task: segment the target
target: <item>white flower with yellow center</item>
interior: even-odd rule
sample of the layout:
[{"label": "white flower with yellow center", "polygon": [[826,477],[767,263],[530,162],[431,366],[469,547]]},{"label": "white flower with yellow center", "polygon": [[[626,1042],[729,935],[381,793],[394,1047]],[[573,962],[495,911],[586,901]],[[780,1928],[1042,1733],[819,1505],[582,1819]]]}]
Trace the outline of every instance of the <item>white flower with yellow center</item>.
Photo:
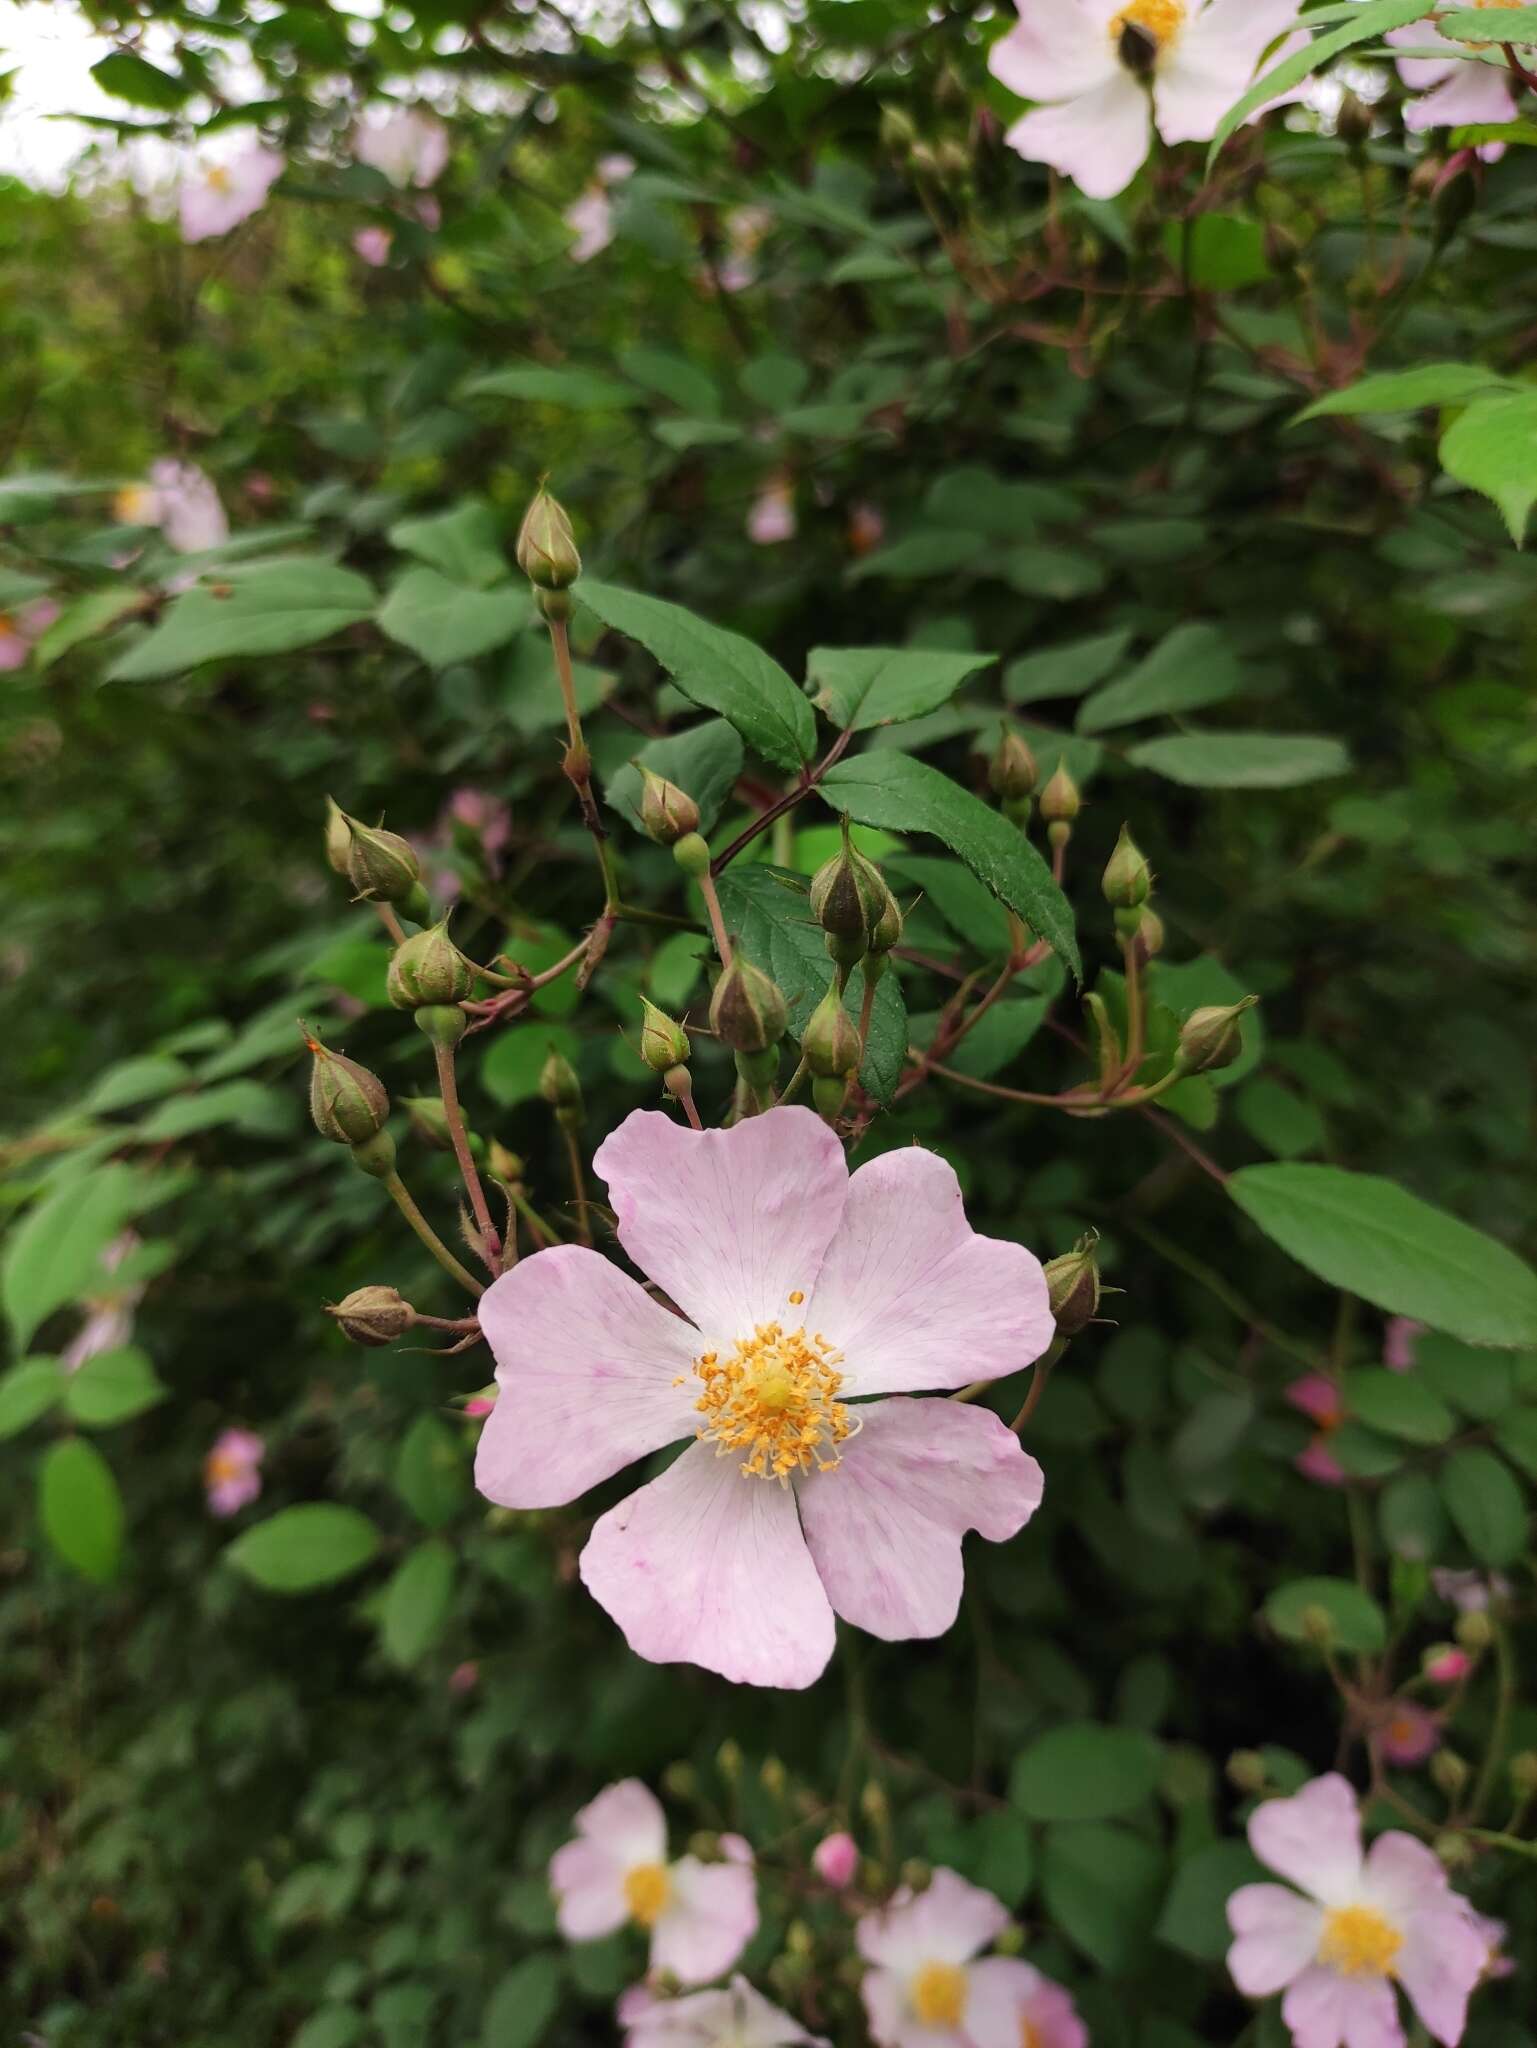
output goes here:
[{"label": "white flower with yellow center", "polygon": [[1485,1969],[1490,1946],[1461,1899],[1451,1891],[1444,1868],[1426,1844],[1401,1831],[1384,1832],[1363,1856],[1356,1794],[1344,1777],[1332,1773],[1312,1781],[1290,1798],[1265,1801],[1249,1819],[1249,1841],[1257,1858],[1298,1888],[1263,1883],[1242,1887],[1228,1899],[1228,1919],[1235,1938],[1227,1959],[1232,1977],[1245,1996],[1262,1999],[1284,1989],[1282,2016],[1297,2048],[1402,2048],[1405,2038],[1395,1987],[1402,1987],[1424,2028],[1444,2048],[1455,2048],[1463,2033],[1468,1997]]},{"label": "white flower with yellow center", "polygon": [[1021,20],[990,50],[990,69],[1011,91],[1039,104],[1010,127],[1005,140],[1024,158],[1052,165],[1092,198],[1110,198],[1124,189],[1147,156],[1154,126],[1166,143],[1210,140],[1221,118],[1251,84],[1262,57],[1274,59],[1303,39],[1289,36],[1297,22],[1301,0],[1016,0]]},{"label": "white flower with yellow center", "polygon": [[272,185],[284,169],[284,157],[255,142],[233,156],[196,164],[181,184],[178,203],[180,229],[183,241],[192,243],[224,235],[261,208]]}]

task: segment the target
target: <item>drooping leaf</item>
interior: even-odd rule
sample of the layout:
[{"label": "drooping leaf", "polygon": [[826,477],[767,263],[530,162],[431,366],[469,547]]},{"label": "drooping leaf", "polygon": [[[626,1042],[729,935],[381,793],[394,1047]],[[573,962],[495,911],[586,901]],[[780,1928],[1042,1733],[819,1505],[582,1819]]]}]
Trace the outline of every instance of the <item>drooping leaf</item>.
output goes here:
[{"label": "drooping leaf", "polygon": [[224,1552],[226,1560],[245,1577],[264,1590],[281,1593],[303,1593],[336,1583],[361,1569],[376,1555],[381,1539],[376,1525],[358,1510],[337,1503],[319,1502],[289,1507],[245,1530]]},{"label": "drooping leaf", "polygon": [[1195,622],[1175,627],[1133,670],[1090,695],[1080,707],[1075,726],[1082,733],[1097,733],[1153,715],[1188,711],[1226,699],[1241,688],[1243,672],[1223,632],[1207,623]]},{"label": "drooping leaf", "polygon": [[1468,1547],[1483,1564],[1497,1568],[1509,1566],[1521,1557],[1527,1548],[1528,1510],[1521,1488],[1504,1464],[1489,1450],[1475,1446],[1455,1450],[1446,1460],[1439,1477],[1440,1492],[1453,1522]]},{"label": "drooping leaf", "polygon": [[462,396],[513,399],[589,412],[624,409],[645,404],[645,396],[636,386],[593,372],[571,367],[533,364],[506,368],[474,377],[462,388]]},{"label": "drooping leaf", "polygon": [[105,1584],[115,1576],[122,1549],[124,1516],[121,1495],[113,1472],[93,1445],[76,1436],[52,1444],[43,1456],[38,1473],[39,1516],[46,1537],[57,1556],[87,1578]]},{"label": "drooping leaf", "polygon": [[426,1527],[435,1531],[447,1525],[468,1495],[469,1483],[464,1448],[459,1436],[434,1414],[424,1413],[414,1420],[401,1443],[395,1474],[396,1488],[404,1502]]},{"label": "drooping leaf", "polygon": [[405,1668],[414,1664],[430,1646],[447,1619],[457,1573],[455,1555],[449,1544],[434,1536],[414,1546],[389,1580],[384,1592],[380,1627],[384,1649],[393,1662]]},{"label": "drooping leaf", "polygon": [[533,612],[532,599],[521,586],[479,591],[449,580],[436,569],[424,566],[407,569],[396,581],[377,616],[380,629],[436,669],[471,660],[507,643],[530,622]]},{"label": "drooping leaf", "polygon": [[317,644],[373,614],[375,594],[365,578],[327,561],[296,557],[289,560],[238,565],[172,601],[163,620],[112,664],[107,681],[145,681],[183,673],[209,661],[283,653]]},{"label": "drooping leaf", "polygon": [[964,680],[991,664],[993,655],[923,649],[839,648],[814,647],[808,657],[808,687],[814,686],[815,703],[837,727],[860,731],[913,719],[947,702]]},{"label": "drooping leaf", "polygon": [[1343,774],[1349,771],[1350,757],[1341,742],[1324,736],[1201,732],[1193,731],[1140,743],[1126,756],[1132,765],[1149,769],[1186,786],[1220,789],[1285,788]]},{"label": "drooping leaf", "polygon": [[1473,403],[1454,421],[1440,441],[1441,464],[1450,476],[1491,498],[1499,508],[1517,546],[1522,545],[1531,507],[1537,500],[1537,392],[1489,398]]},{"label": "drooping leaf", "polygon": [[1345,388],[1326,393],[1298,413],[1295,425],[1319,417],[1410,410],[1466,404],[1482,393],[1513,388],[1498,373],[1473,364],[1446,362],[1419,365],[1412,369],[1372,374]]},{"label": "drooping leaf", "polygon": [[42,1322],[55,1310],[82,1298],[90,1288],[106,1279],[99,1259],[108,1244],[143,1204],[150,1187],[145,1177],[115,1161],[88,1175],[82,1183],[62,1186],[31,1209],[8,1233],[0,1260],[0,1297],[17,1349],[23,1349]]},{"label": "drooping leaf", "polygon": [[1099,684],[1118,667],[1132,639],[1131,629],[1118,629],[1042,650],[1009,663],[1004,672],[1004,691],[1010,702],[1021,704],[1077,696]]}]

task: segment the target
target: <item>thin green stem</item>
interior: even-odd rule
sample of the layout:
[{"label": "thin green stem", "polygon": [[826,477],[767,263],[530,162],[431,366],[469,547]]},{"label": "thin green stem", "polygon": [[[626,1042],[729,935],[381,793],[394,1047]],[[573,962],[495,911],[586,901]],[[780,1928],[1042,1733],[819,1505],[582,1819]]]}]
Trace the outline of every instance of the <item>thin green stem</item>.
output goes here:
[{"label": "thin green stem", "polygon": [[700,890],[704,898],[716,947],[723,969],[729,969],[732,963],[732,951],[713,877],[707,868],[698,878]]},{"label": "thin green stem", "polygon": [[493,1273],[499,1270],[500,1239],[492,1221],[480,1179],[470,1149],[458,1093],[454,1048],[437,1043],[435,1053],[440,1094],[451,1141],[475,1222],[481,1238],[482,1257]]},{"label": "thin green stem", "polygon": [[383,1178],[383,1185],[422,1244],[444,1271],[475,1295],[483,1293],[484,1287],[453,1254],[433,1230],[395,1171]]},{"label": "thin green stem", "polygon": [[1214,1268],[1194,1257],[1152,1225],[1140,1220],[1129,1220],[1129,1227],[1165,1261],[1183,1272],[1225,1306],[1245,1326],[1256,1331],[1272,1345],[1315,1371],[1319,1370],[1322,1362],[1317,1352],[1267,1320]]},{"label": "thin green stem", "polygon": [[562,1126],[573,1193],[573,1201],[580,1240],[585,1245],[592,1245],[592,1236],[586,1196],[585,1176],[580,1147],[573,1124],[566,1122]]},{"label": "thin green stem", "polygon": [[794,1098],[809,1072],[807,1060],[803,1054],[790,1079],[777,1099],[780,1105],[788,1103]]},{"label": "thin green stem", "polygon": [[1474,1819],[1481,1817],[1492,1795],[1496,1779],[1508,1745],[1509,1728],[1517,1691],[1517,1676],[1508,1627],[1497,1619],[1493,1624],[1496,1679],[1496,1702],[1488,1749],[1476,1785],[1470,1811]]}]

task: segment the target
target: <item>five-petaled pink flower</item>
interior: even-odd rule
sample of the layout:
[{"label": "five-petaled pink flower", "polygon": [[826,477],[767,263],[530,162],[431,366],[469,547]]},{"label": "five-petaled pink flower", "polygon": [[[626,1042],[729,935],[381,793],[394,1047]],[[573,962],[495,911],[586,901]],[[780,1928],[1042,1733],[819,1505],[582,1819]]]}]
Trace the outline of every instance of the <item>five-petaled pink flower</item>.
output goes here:
[{"label": "five-petaled pink flower", "polygon": [[763,1997],[740,1974],[725,1988],[696,1992],[680,1998],[633,2001],[629,2007],[625,2048],[828,2048],[825,2043]]},{"label": "five-petaled pink flower", "polygon": [[228,1517],[257,1498],[262,1491],[261,1466],[266,1450],[262,1437],[235,1426],[222,1431],[205,1459],[204,1480],[208,1508],[215,1516]]},{"label": "five-petaled pink flower", "polygon": [[59,616],[60,607],[53,598],[41,597],[21,606],[13,612],[0,612],[0,671],[11,671],[24,666],[30,657],[33,645]]},{"label": "five-petaled pink flower", "polygon": [[153,462],[148,483],[132,484],[115,494],[114,516],[127,525],[159,526],[167,543],[179,553],[196,553],[219,546],[230,536],[229,523],[215,484],[199,466],[167,457]]},{"label": "five-petaled pink flower", "polygon": [[1441,1739],[1441,1723],[1438,1715],[1413,1700],[1397,1698],[1389,1702],[1378,1730],[1378,1747],[1383,1758],[1392,1765],[1408,1768],[1424,1762],[1438,1747]]},{"label": "five-petaled pink flower", "polygon": [[[1154,126],[1166,144],[1207,140],[1253,80],[1260,60],[1296,23],[1301,0],[1105,0],[1016,0],[1021,20],[990,50],[989,67],[1005,86],[1022,98],[1041,103],[1014,123],[1004,138],[1023,158],[1047,163],[1071,179],[1091,198],[1112,198],[1126,187],[1148,154]],[[1272,52],[1272,61],[1302,40],[1298,34]]]},{"label": "five-petaled pink flower", "polygon": [[[1402,82],[1416,95],[1402,109],[1405,128],[1418,134],[1438,127],[1508,123],[1516,118],[1517,106],[1510,72],[1503,65],[1484,63],[1466,44],[1443,36],[1429,18],[1389,32],[1384,40],[1405,49],[1444,51],[1446,55],[1402,56],[1394,60]],[[1520,5],[1520,0],[1469,0],[1470,6],[1496,10]],[[1482,145],[1477,153],[1488,162],[1504,155],[1503,142]]]},{"label": "five-petaled pink flower", "polygon": [[181,185],[178,202],[180,230],[184,242],[193,243],[223,235],[262,208],[271,186],[284,169],[283,156],[255,142],[235,157],[203,164]]},{"label": "five-petaled pink flower", "polygon": [[1445,1870],[1429,1847],[1400,1830],[1381,1834],[1363,1857],[1356,1794],[1343,1776],[1331,1773],[1308,1783],[1294,1796],[1261,1803],[1249,1820],[1249,1843],[1260,1860],[1299,1889],[1265,1882],[1242,1887],[1228,1899],[1228,1919],[1235,1938],[1227,1962],[1239,1991],[1256,2000],[1284,1990],[1282,2017],[1299,2048],[1403,2048],[1405,2037],[1394,1984],[1402,1986],[1426,2031],[1446,2048],[1461,2041],[1468,1998],[1485,1968],[1490,1948],[1462,1900],[1450,1890]]},{"label": "five-petaled pink flower", "polygon": [[1442,1643],[1433,1646],[1424,1653],[1422,1667],[1425,1677],[1435,1684],[1449,1687],[1461,1682],[1470,1674],[1474,1662],[1466,1650],[1454,1644]]},{"label": "five-petaled pink flower", "polygon": [[794,537],[798,528],[793,481],[782,474],[770,480],[759,493],[749,510],[746,530],[750,539],[757,545],[776,545]]},{"label": "five-petaled pink flower", "polygon": [[449,138],[446,126],[435,115],[418,108],[401,108],[368,119],[355,130],[352,146],[356,160],[381,172],[397,189],[412,186],[422,190],[435,182],[448,162]]},{"label": "five-petaled pink flower", "polygon": [[921,1147],[890,1151],[849,1174],[841,1142],[810,1109],[780,1106],[725,1130],[690,1131],[658,1111],[634,1111],[600,1148],[594,1163],[617,1214],[619,1244],[684,1313],[676,1316],[594,1250],[561,1245],[526,1258],[487,1289],[479,1310],[502,1392],[477,1445],[478,1488],[501,1506],[538,1509],[566,1503],[631,1462],[689,1435],[696,1438],[666,1471],[598,1520],[580,1560],[584,1582],[640,1655],[656,1662],[692,1661],[738,1682],[797,1688],[813,1683],[833,1653],[835,1614],[886,1640],[939,1636],[954,1622],[962,1590],[961,1537],[970,1528],[997,1542],[1016,1535],[1040,1503],[1042,1475],[1009,1428],[981,1406],[904,1397],[999,1378],[1036,1360],[1055,1333],[1041,1266],[1025,1247],[972,1232],[952,1167]]},{"label": "five-petaled pink flower", "polygon": [[668,1861],[665,1817],[660,1803],[642,1782],[630,1778],[607,1788],[575,1815],[576,1837],[556,1852],[549,1873],[561,1932],[572,1941],[600,1939],[633,1922],[650,1933],[650,1969],[668,1972],[684,1985],[704,1984],[731,1968],[758,1928],[756,1887],[753,1869],[731,1861],[711,1865],[690,1854]]},{"label": "five-petaled pink flower", "polygon": [[1293,1461],[1297,1470],[1316,1483],[1337,1486],[1345,1483],[1345,1471],[1329,1448],[1329,1436],[1345,1418],[1342,1396],[1336,1384],[1322,1373],[1310,1373],[1292,1381],[1285,1390],[1285,1400],[1319,1424],[1319,1432]]}]

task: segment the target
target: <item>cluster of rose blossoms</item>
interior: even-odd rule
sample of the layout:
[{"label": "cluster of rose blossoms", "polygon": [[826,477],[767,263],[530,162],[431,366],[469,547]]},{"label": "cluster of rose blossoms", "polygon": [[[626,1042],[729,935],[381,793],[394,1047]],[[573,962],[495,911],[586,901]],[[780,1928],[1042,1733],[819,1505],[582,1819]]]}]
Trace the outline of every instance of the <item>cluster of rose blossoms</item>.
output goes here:
[{"label": "cluster of rose blossoms", "polygon": [[[1382,1833],[1364,1853],[1357,1796],[1344,1778],[1329,1774],[1255,1807],[1247,1831],[1255,1857],[1287,1882],[1244,1885],[1228,1900],[1230,1974],[1241,1993],[1258,2001],[1282,1992],[1282,2019],[1300,2048],[1406,2048],[1400,1989],[1421,2026],[1443,2048],[1455,2048],[1464,2031],[1469,1996],[1483,1978],[1501,1973],[1502,1926],[1479,1915],[1450,1888],[1444,1867],[1429,1847],[1399,1830]],[[716,1838],[716,1860],[669,1855],[666,1817],[656,1797],[632,1778],[608,1787],[576,1815],[576,1835],[554,1855],[549,1872],[561,1932],[572,1942],[596,1940],[633,1926],[648,1938],[649,1972],[617,2002],[628,2048],[827,2048],[825,2043],[736,1974],[722,1987],[758,1931],[758,1874],[751,1844],[735,1833]],[[1010,1925],[1002,1902],[950,1869],[936,1868],[921,1890],[905,1884],[882,1902],[859,1893],[860,1855],[852,1836],[840,1831],[823,1837],[797,1881],[842,1904],[849,1924],[869,2034],[877,2048],[1088,2048],[1089,2035],[1069,1993],[1015,1953],[990,1953]],[[815,2022],[821,2001],[814,1983],[809,1990]]]}]

